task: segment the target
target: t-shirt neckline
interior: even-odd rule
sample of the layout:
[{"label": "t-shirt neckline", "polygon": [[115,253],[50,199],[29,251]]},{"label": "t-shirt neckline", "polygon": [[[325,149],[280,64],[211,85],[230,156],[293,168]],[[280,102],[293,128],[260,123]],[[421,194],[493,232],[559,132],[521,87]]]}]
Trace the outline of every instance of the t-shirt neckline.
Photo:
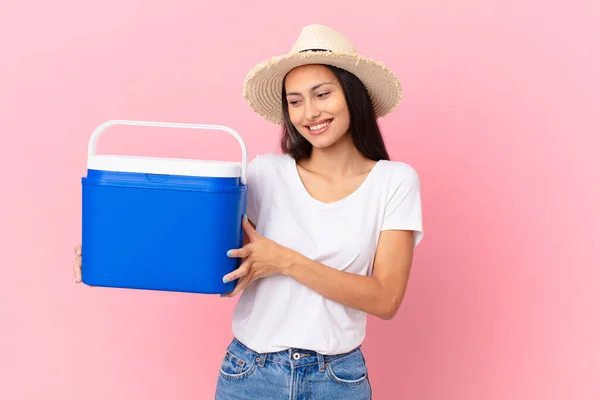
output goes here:
[{"label": "t-shirt neckline", "polygon": [[384,160],[378,160],[358,187],[352,192],[346,196],[338,200],[331,202],[324,202],[317,199],[310,194],[301,179],[297,166],[296,160],[292,157],[288,156],[291,175],[292,175],[292,180],[294,184],[298,189],[302,196],[310,202],[324,208],[331,208],[338,207],[350,201],[364,191],[370,180],[372,180],[379,166]]}]

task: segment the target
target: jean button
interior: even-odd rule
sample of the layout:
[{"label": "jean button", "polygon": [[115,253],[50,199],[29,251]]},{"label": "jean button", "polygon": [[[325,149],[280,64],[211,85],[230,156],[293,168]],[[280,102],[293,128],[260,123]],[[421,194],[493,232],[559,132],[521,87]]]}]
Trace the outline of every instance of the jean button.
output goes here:
[{"label": "jean button", "polygon": [[295,360],[299,360],[300,358],[300,354],[296,352],[296,353],[293,354],[294,361]]}]

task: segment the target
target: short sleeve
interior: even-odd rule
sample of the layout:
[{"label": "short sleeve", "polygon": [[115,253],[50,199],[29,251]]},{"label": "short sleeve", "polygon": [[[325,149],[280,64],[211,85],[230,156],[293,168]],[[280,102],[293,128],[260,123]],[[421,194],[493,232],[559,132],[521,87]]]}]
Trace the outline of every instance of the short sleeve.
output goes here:
[{"label": "short sleeve", "polygon": [[382,230],[411,230],[415,231],[415,235],[414,246],[416,247],[423,238],[423,229],[420,179],[415,169],[407,164],[396,164],[394,167],[390,177],[386,200]]},{"label": "short sleeve", "polygon": [[261,192],[262,194],[260,175],[260,156],[256,156],[252,161],[248,163],[246,174],[246,181],[248,188],[247,197],[246,214],[249,220],[256,224],[259,216],[261,203]]}]

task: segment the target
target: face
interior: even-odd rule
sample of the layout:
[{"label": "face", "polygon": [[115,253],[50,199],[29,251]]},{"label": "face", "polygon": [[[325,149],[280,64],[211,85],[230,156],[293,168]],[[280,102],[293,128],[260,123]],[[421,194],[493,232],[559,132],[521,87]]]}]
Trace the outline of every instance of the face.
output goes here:
[{"label": "face", "polygon": [[290,119],[292,123],[301,135],[317,148],[326,148],[338,142],[349,130],[350,117],[349,112],[343,91],[333,72],[324,66],[320,65],[307,65],[296,68],[289,72],[284,83]]}]

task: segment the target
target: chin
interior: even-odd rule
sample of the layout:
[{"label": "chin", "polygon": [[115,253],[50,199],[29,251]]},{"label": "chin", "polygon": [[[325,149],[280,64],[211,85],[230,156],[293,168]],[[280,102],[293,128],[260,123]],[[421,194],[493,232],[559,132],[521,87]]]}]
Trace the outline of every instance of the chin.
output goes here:
[{"label": "chin", "polygon": [[345,138],[345,134],[340,134],[333,132],[328,132],[321,136],[306,138],[311,143],[313,147],[321,149],[327,148],[332,146],[341,141]]},{"label": "chin", "polygon": [[318,138],[315,140],[310,141],[312,145],[314,148],[323,149],[330,147],[337,141],[333,140],[329,140],[326,138]]},{"label": "chin", "polygon": [[326,148],[331,146],[341,139],[344,135],[340,135],[335,132],[325,132],[324,134],[317,136],[306,134],[302,135],[313,147],[318,148]]}]

